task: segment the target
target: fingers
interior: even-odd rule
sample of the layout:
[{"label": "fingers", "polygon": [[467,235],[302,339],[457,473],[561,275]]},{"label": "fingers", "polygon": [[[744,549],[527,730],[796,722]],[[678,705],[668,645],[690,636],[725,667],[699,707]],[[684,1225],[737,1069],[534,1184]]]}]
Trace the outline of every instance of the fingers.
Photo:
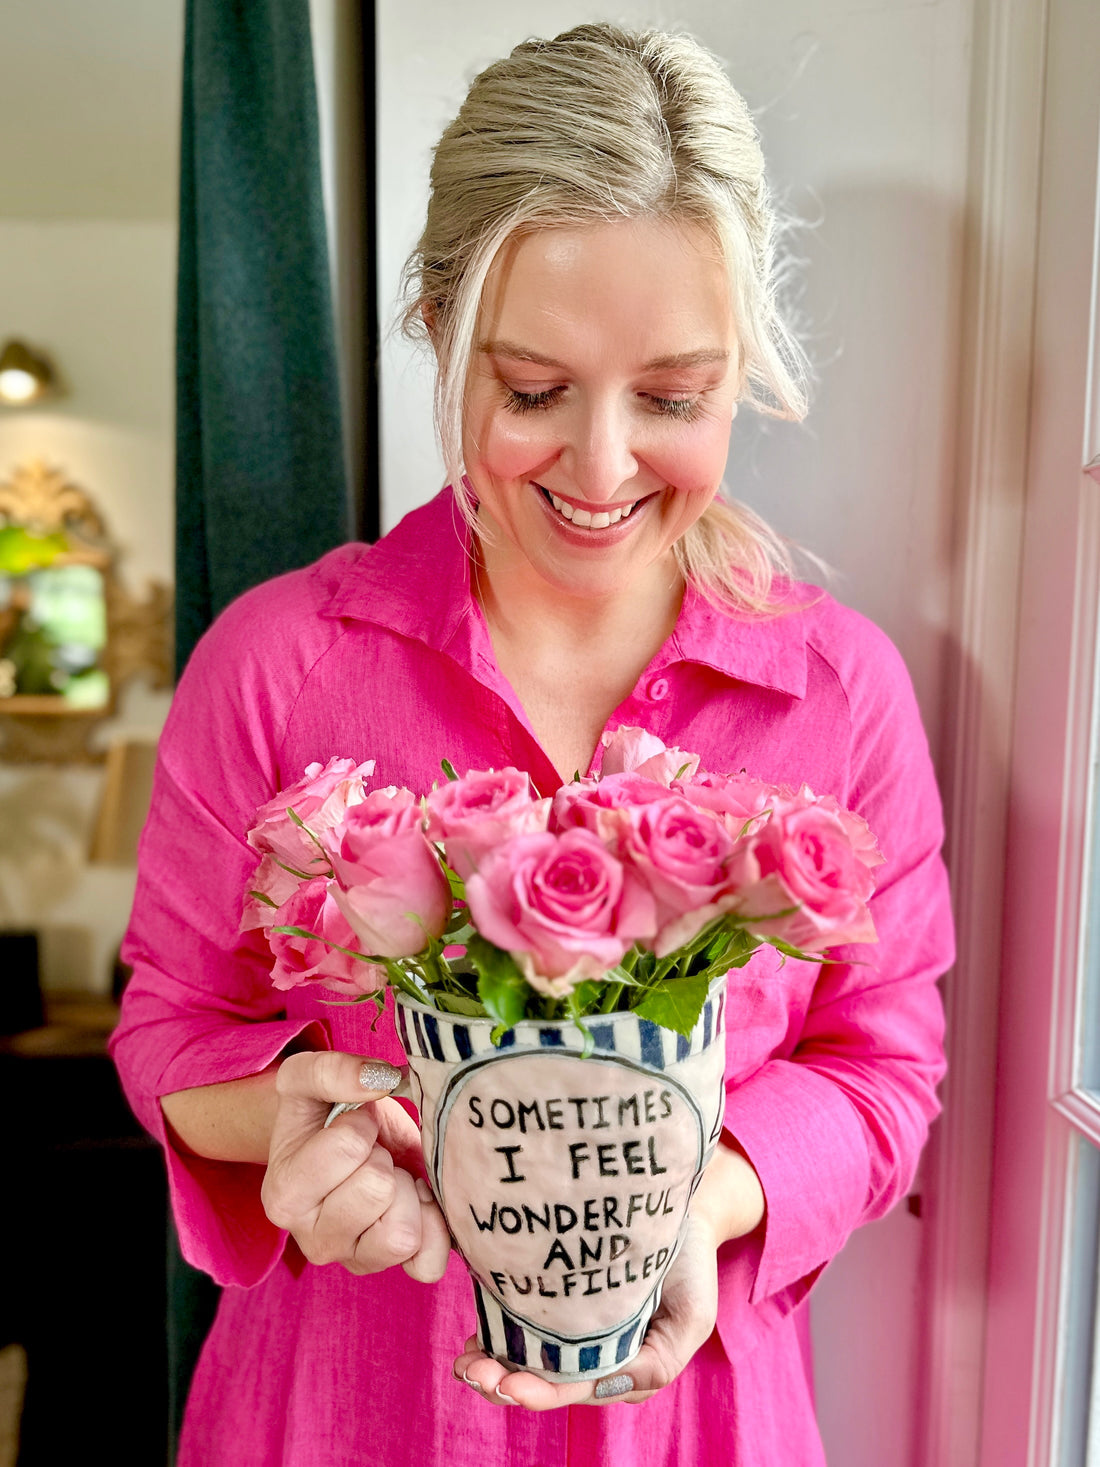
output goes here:
[{"label": "fingers", "polygon": [[[423,1166],[418,1128],[401,1106],[385,1095],[399,1080],[401,1071],[382,1062],[336,1053],[305,1053],[289,1057],[280,1068],[277,1085],[279,1103],[261,1198],[273,1223],[291,1232],[308,1260],[320,1264],[339,1262],[355,1273],[373,1272],[400,1263],[410,1263],[414,1277],[436,1278],[446,1269],[449,1235],[429,1192],[422,1199],[412,1174]],[[361,1107],[341,1114],[331,1126],[325,1125],[333,1101],[353,1101]],[[395,1151],[405,1167],[395,1164]]]},{"label": "fingers", "polygon": [[[408,1261],[419,1249],[421,1236],[420,1203],[413,1179],[407,1172],[394,1168],[390,1158],[388,1173],[381,1176],[381,1184],[388,1188],[390,1200],[384,1211],[356,1237],[352,1259],[344,1265],[353,1273],[373,1273]],[[389,1156],[379,1148],[381,1157]]]},{"label": "fingers", "polygon": [[[279,1128],[278,1119],[273,1137],[269,1164],[262,1191],[264,1204],[270,1218],[278,1226],[293,1229],[299,1220],[314,1215],[326,1198],[333,1194],[367,1162],[375,1148],[379,1127],[375,1106],[344,1114],[331,1128],[302,1132],[299,1127]],[[381,1199],[378,1212],[384,1209],[389,1199]]]},{"label": "fingers", "polygon": [[451,1240],[447,1224],[426,1182],[419,1178],[414,1183],[420,1210],[420,1244],[413,1256],[404,1263],[405,1271],[417,1281],[425,1283],[437,1282],[446,1271],[451,1251]]}]

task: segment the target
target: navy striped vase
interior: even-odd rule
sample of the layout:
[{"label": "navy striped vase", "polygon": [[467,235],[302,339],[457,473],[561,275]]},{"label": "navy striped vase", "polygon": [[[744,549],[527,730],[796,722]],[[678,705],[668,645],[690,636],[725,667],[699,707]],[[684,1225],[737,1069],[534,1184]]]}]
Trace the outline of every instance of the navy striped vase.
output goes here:
[{"label": "navy striped vase", "polygon": [[593,1051],[583,1058],[584,1037],[576,1026],[525,1021],[491,1044],[492,1021],[448,1014],[397,996],[397,1023],[409,1059],[411,1092],[419,1107],[428,1176],[472,1277],[480,1346],[503,1363],[561,1382],[611,1375],[636,1355],[680,1243],[688,1204],[721,1130],[723,1110],[725,976],[714,983],[691,1037],[686,1038],[627,1012],[601,1016],[590,1023]]}]

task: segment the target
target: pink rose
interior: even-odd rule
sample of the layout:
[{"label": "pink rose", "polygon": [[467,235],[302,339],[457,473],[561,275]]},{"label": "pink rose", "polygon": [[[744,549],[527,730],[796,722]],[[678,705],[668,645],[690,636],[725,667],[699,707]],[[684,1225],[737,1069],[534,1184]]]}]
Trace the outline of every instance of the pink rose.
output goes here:
[{"label": "pink rose", "polygon": [[[269,927],[277,921],[276,910],[292,897],[301,884],[300,879],[284,869],[271,854],[264,855],[252,879],[251,887],[244,900],[240,930],[245,931]],[[253,892],[261,893],[261,897],[253,896]]]},{"label": "pink rose", "polygon": [[552,997],[565,997],[581,980],[598,977],[619,962],[635,941],[649,937],[654,930],[654,902],[647,890],[595,836],[584,829],[570,829],[560,834],[542,833],[515,836],[487,854],[467,883],[467,898],[474,925],[485,938],[510,953],[534,989]]},{"label": "pink rose", "polygon": [[316,842],[289,817],[288,810],[292,808],[301,821],[316,835],[340,823],[347,808],[364,798],[364,780],[374,773],[374,760],[356,765],[352,759],[334,759],[323,766],[316,762],[308,765],[303,778],[277,795],[257,811],[255,822],[247,837],[250,845],[259,852],[272,855],[286,866],[308,874],[321,874],[326,868],[325,859]]},{"label": "pink rose", "polygon": [[699,809],[680,795],[670,795],[660,801],[631,809],[619,848],[625,862],[639,872],[657,901],[658,931],[652,949],[661,958],[690,940],[706,925],[733,905],[729,885],[729,867],[737,842],[717,816]]},{"label": "pink rose", "polygon": [[546,830],[550,800],[537,798],[527,774],[510,767],[499,771],[473,771],[460,779],[436,788],[427,797],[429,839],[443,842],[448,863],[464,880],[469,876],[484,853],[512,835]]},{"label": "pink rose", "polygon": [[764,815],[773,805],[778,795],[792,793],[743,773],[730,775],[697,773],[682,780],[674,780],[671,788],[698,808],[708,810],[724,818],[724,823],[731,834],[738,837],[758,828]]},{"label": "pink rose", "polygon": [[609,843],[614,843],[625,820],[625,810],[667,797],[667,788],[649,778],[629,771],[602,777],[598,780],[586,779],[561,786],[554,796],[551,815],[551,829],[560,830],[575,827],[587,828]]},{"label": "pink rose", "polygon": [[274,925],[298,927],[315,935],[311,938],[272,931],[268,937],[276,961],[271,974],[274,987],[283,991],[302,984],[318,983],[352,996],[374,992],[386,985],[387,975],[384,968],[352,957],[329,944],[354,949],[358,947],[356,936],[334,900],[333,883],[323,876],[299,885],[296,891],[274,915]]},{"label": "pink rose", "polygon": [[832,795],[813,797],[804,785],[800,792],[811,797],[818,806],[836,815],[842,825],[855,853],[867,868],[875,868],[886,861],[878,847],[876,838],[865,820],[856,813],[841,806]]},{"label": "pink rose", "polygon": [[423,819],[418,803],[409,790],[391,788],[374,791],[347,812],[342,824],[321,834],[321,843],[331,860],[337,883],[334,899],[356,933],[360,949],[379,956],[398,957],[419,953],[430,937],[440,937],[449,920],[452,904],[450,888],[435,852],[422,830]]},{"label": "pink rose", "polygon": [[754,935],[776,937],[807,952],[819,952],[833,946],[877,940],[867,904],[875,887],[863,852],[855,848],[840,812],[822,802],[806,804],[797,799],[780,803],[766,824],[748,843],[750,869],[745,872],[746,889],[739,891],[735,909]]},{"label": "pink rose", "polygon": [[640,728],[625,726],[602,736],[604,748],[601,770],[603,776],[625,772],[633,772],[654,780],[666,787],[680,774],[686,777],[695,773],[699,764],[699,756],[687,753],[677,748],[667,748],[658,737]]}]

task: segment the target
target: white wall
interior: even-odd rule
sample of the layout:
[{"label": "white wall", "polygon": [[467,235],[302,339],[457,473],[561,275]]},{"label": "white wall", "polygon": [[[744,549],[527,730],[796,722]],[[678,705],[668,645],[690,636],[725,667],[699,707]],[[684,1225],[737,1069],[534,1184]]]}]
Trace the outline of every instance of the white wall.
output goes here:
[{"label": "white wall", "polygon": [[[66,388],[54,401],[34,409],[0,408],[0,480],[26,459],[41,458],[59,467],[94,499],[120,552],[119,572],[132,594],[141,595],[148,579],[173,580],[174,297],[179,86],[183,3],[150,6],[147,0],[37,0],[0,12],[0,342],[14,335],[48,351]],[[49,989],[107,989],[112,956],[127,920],[134,878],[131,870],[87,866],[85,854],[103,777],[98,768],[0,764],[0,927],[33,927],[40,933],[43,984]],[[135,683],[104,732],[158,732],[169,697]]]},{"label": "white wall", "polygon": [[[969,94],[970,0],[785,0],[659,5],[627,0],[614,13],[629,24],[683,26],[729,61],[731,74],[757,113],[775,185],[789,210],[812,224],[793,237],[800,266],[799,320],[818,373],[811,415],[801,427],[737,418],[727,481],[733,492],[834,567],[833,591],[890,632],[908,660],[935,750],[944,727],[943,666],[952,574],[958,328]],[[817,1288],[814,1314],[819,1415],[833,1467],[908,1467],[916,1408],[921,1224],[904,1209],[857,1235]],[[472,0],[452,8],[427,0],[379,0],[380,316],[390,322],[401,264],[420,230],[430,150],[475,71],[532,32],[551,34],[599,14],[591,5],[552,0],[528,24],[509,0]],[[442,473],[431,430],[429,365],[392,336],[383,350],[382,453],[385,526],[436,491]]]}]

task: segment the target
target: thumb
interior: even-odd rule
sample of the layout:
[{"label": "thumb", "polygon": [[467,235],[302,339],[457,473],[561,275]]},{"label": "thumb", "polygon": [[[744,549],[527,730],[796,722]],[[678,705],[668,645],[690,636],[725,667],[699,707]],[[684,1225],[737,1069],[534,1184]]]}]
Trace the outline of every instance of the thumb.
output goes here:
[{"label": "thumb", "polygon": [[284,1114],[288,1119],[315,1127],[324,1123],[335,1103],[341,1103],[349,1108],[390,1095],[401,1081],[402,1070],[383,1060],[331,1051],[307,1051],[289,1056],[279,1068],[276,1085]]}]

